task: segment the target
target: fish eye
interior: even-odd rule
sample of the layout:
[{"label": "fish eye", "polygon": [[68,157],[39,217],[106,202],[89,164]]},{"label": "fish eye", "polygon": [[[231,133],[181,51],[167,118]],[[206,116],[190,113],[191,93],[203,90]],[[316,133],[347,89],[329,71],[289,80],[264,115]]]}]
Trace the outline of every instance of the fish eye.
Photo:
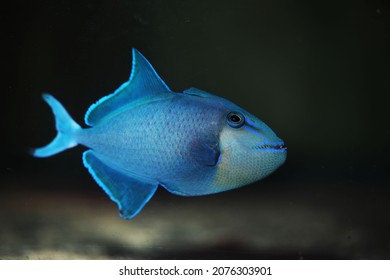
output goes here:
[{"label": "fish eye", "polygon": [[226,120],[227,122],[229,126],[230,126],[233,128],[239,128],[243,126],[245,122],[245,118],[243,114],[236,112],[231,112],[227,115]]}]

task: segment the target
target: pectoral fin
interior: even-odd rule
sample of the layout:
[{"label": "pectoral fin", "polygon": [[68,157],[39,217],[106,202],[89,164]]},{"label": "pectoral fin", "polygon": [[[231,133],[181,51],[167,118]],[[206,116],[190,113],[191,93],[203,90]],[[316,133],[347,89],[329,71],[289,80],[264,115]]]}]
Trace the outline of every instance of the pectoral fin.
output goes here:
[{"label": "pectoral fin", "polygon": [[190,152],[193,158],[199,163],[203,165],[209,166],[213,166],[217,165],[220,161],[221,154],[219,146],[217,141],[211,141],[210,139],[207,141],[197,140],[193,141],[190,147]]},{"label": "pectoral fin", "polygon": [[130,219],[137,215],[154,194],[158,186],[159,185],[153,185],[141,182],[126,175],[112,168],[101,159],[96,153],[91,150],[89,150],[83,153],[83,161],[85,166],[89,171],[95,180],[118,206],[120,211],[120,216],[125,219]]}]

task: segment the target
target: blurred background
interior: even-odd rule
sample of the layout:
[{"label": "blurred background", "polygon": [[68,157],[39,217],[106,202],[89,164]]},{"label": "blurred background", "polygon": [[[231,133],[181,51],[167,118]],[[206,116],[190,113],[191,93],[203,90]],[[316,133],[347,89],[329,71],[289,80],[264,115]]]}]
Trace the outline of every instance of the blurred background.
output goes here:
[{"label": "blurred background", "polygon": [[[124,0],[102,1],[37,0],[33,1],[14,1],[1,9],[2,37],[1,129],[0,210],[0,259],[303,259],[390,259],[390,189],[389,185],[390,127],[390,3],[384,0],[330,1],[289,0],[191,1]],[[51,111],[41,98],[41,92],[49,92],[59,99],[78,123],[83,124],[84,113],[92,103],[111,92],[128,79],[131,67],[131,50],[134,46],[145,55],[172,90],[179,92],[189,87],[197,87],[231,100],[266,122],[286,143],[289,150],[286,163],[268,178],[243,188],[215,195],[200,197],[178,197],[160,189],[139,215],[130,222],[119,218],[117,208],[93,180],[82,164],[81,155],[85,148],[80,146],[46,159],[37,159],[28,155],[28,148],[46,145],[56,135]]]}]

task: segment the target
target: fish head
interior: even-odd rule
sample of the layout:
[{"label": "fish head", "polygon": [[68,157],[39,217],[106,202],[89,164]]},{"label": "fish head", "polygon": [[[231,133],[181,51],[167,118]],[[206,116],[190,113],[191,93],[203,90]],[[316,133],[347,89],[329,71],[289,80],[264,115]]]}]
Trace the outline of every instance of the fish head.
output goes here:
[{"label": "fish head", "polygon": [[217,166],[217,171],[215,179],[216,185],[220,188],[230,189],[245,185],[261,179],[269,175],[285,162],[287,154],[287,149],[283,140],[276,135],[271,128],[258,118],[241,108],[227,100],[220,101],[221,107],[221,129],[219,135],[219,145],[221,152],[220,162]]}]

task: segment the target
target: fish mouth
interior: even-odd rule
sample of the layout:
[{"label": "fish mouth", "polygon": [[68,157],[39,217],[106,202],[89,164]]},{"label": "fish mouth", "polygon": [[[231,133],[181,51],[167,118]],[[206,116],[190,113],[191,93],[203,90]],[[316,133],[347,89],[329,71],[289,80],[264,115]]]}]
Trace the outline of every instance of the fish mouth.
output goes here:
[{"label": "fish mouth", "polygon": [[256,149],[264,151],[283,152],[287,151],[287,147],[283,144],[285,143],[279,143],[275,144],[264,144],[256,146],[255,149]]}]

